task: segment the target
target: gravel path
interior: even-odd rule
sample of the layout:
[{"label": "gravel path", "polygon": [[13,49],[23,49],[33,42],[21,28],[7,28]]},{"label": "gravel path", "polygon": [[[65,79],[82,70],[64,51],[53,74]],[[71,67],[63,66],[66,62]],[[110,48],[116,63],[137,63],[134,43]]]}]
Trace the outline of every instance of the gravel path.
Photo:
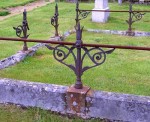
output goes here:
[{"label": "gravel path", "polygon": [[47,5],[48,4],[55,1],[56,0],[50,0],[46,2],[45,0],[38,0],[38,1],[31,3],[28,4],[24,6],[20,6],[9,8],[8,9],[11,14],[10,14],[6,16],[0,16],[0,21],[4,20],[12,16],[19,14],[21,14],[25,8],[27,11],[30,11],[36,8]]}]

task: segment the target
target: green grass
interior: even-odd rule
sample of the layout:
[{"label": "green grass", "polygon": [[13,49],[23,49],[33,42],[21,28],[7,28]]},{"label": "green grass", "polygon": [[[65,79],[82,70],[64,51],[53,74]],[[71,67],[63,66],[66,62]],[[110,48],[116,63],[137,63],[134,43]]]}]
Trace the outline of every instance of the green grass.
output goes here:
[{"label": "green grass", "polygon": [[0,8],[14,7],[18,6],[22,6],[28,3],[36,1],[37,0],[1,0],[0,3]]},{"label": "green grass", "polygon": [[1,0],[0,3],[0,16],[5,16],[9,14],[11,13],[5,8],[20,6],[22,6],[35,1],[37,0]]},{"label": "green grass", "polygon": [[[0,104],[0,121],[3,122],[85,122],[84,120],[77,118],[70,118],[70,119],[67,117],[56,114],[53,113],[49,111],[45,111],[38,108],[28,108],[28,109],[20,107],[21,106],[8,105]],[[96,119],[94,120],[86,120],[86,122],[104,122],[104,119],[103,121],[101,120]]]},{"label": "green grass", "polygon": [[[113,53],[107,56],[107,60],[104,64],[94,69],[92,69],[84,73],[83,77],[82,77],[84,85],[90,86],[92,89],[108,91],[115,92],[127,93],[141,95],[150,95],[150,64],[150,52],[146,51],[140,51],[122,50],[116,49]],[[14,66],[0,71],[0,77],[5,77],[10,78],[48,83],[66,85],[70,85],[75,83],[75,76],[73,72],[69,69],[63,65],[57,62],[53,57],[52,52],[45,48],[43,48],[38,51],[34,57],[28,57],[22,62]],[[30,38],[43,39],[48,39],[49,37],[54,35],[54,28],[50,25],[49,18],[54,14],[54,9],[55,3],[48,5],[44,7],[39,8],[33,11],[28,13],[28,18],[30,29]],[[111,44],[124,45],[141,46],[145,46],[150,47],[150,42],[149,44],[150,37],[131,37],[115,35],[99,34],[83,32],[83,41],[86,43]],[[81,21],[81,25],[85,25],[85,29],[89,28],[98,29],[125,30],[127,30],[128,27],[125,21],[129,14],[115,13],[111,13],[109,22],[105,24],[100,24],[91,22],[90,15],[89,17]],[[74,20],[75,16],[75,4],[67,3],[59,3],[59,31],[61,35],[66,31],[74,28],[75,22]],[[0,36],[15,37],[15,33],[11,27],[21,24],[22,15],[18,15],[8,19],[4,21],[0,22]],[[22,42],[10,42],[0,41],[0,49],[2,53],[0,55],[0,59],[7,57],[22,49]],[[133,25],[136,30],[145,31],[150,31],[150,14],[146,14],[142,20],[138,22]],[[110,10],[127,10],[128,6],[127,4],[123,4],[122,6],[118,6],[118,4],[110,3]],[[88,9],[92,9],[94,5],[92,2],[92,4],[82,3],[80,8]],[[150,8],[148,6],[138,5],[134,5],[135,9],[142,9],[147,10]],[[75,33],[69,37],[65,40],[68,41],[75,42]],[[86,64],[90,65],[92,63],[88,60],[86,60]],[[72,62],[72,58],[70,58],[68,62]],[[29,46],[33,45],[33,43],[30,43]]]}]

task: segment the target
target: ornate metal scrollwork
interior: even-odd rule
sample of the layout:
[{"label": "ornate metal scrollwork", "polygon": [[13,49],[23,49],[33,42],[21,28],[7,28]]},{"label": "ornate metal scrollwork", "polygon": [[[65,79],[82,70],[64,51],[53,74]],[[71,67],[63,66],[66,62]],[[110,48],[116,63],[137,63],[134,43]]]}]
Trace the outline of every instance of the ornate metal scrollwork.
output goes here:
[{"label": "ornate metal scrollwork", "polygon": [[129,19],[125,21],[128,23],[129,27],[127,32],[129,36],[133,36],[134,34],[134,32],[132,32],[132,24],[137,21],[140,21],[142,18],[144,14],[145,16],[145,13],[136,12],[132,11],[132,1],[130,1],[129,10]]},{"label": "ornate metal scrollwork", "polygon": [[[85,47],[82,48],[85,52],[82,57],[82,63],[87,55],[88,57],[92,62],[94,64],[91,66],[87,66],[83,67],[82,72],[86,71],[87,70],[95,67],[100,65],[104,63],[106,59],[106,54],[110,54],[116,49],[113,49],[105,51],[101,48],[95,48],[95,47],[88,49]],[[91,54],[93,53],[89,53],[93,51],[95,53]]]},{"label": "ornate metal scrollwork", "polygon": [[58,45],[55,47],[51,47],[50,45],[46,45],[47,48],[51,50],[53,50],[53,55],[56,60],[61,63],[65,65],[74,71],[75,71],[75,69],[74,65],[65,63],[65,61],[71,54],[76,62],[76,60],[77,60],[75,55],[73,51],[75,48],[74,46],[70,47],[63,45]]},{"label": "ornate metal scrollwork", "polygon": [[136,19],[132,21],[134,22],[138,21],[142,19],[143,15],[147,14],[146,13],[134,12],[132,14],[132,20],[134,18]]},{"label": "ornate metal scrollwork", "polygon": [[[50,45],[46,45],[47,48],[51,50],[53,50],[53,55],[56,60],[61,63],[67,66],[68,67],[72,70],[73,70],[77,77],[78,73],[77,73],[78,71],[77,60],[81,63],[81,67],[79,67],[81,71],[81,77],[83,73],[84,72],[89,69],[93,68],[100,65],[104,63],[106,59],[106,55],[111,53],[116,49],[113,49],[105,51],[101,48],[94,48],[96,47],[91,48],[81,47],[81,48],[84,52],[84,53],[82,52],[81,60],[80,61],[75,53],[76,48],[77,50],[76,46],[72,46],[70,47],[63,45],[58,45],[55,47],[51,47]],[[90,59],[93,64],[92,66],[83,66],[83,63],[86,56]],[[74,60],[74,64],[68,64],[64,61],[70,57],[71,56],[72,56]]]},{"label": "ornate metal scrollwork", "polygon": [[[106,59],[106,55],[111,53],[115,50],[113,49],[112,49],[105,51],[101,48],[100,47],[98,48],[96,47],[88,48],[84,46],[82,46],[82,39],[81,41],[82,36],[82,32],[83,28],[80,28],[80,24],[78,22],[78,26],[76,28],[76,38],[77,40],[75,44],[70,47],[65,45],[58,45],[55,47],[49,46],[51,45],[46,45],[47,48],[51,50],[53,50],[53,55],[56,60],[61,63],[65,65],[71,69],[72,70],[73,70],[76,75],[77,79],[75,86],[75,88],[79,89],[83,88],[82,87],[81,77],[86,70],[93,68],[100,65],[104,63]],[[86,56],[93,64],[90,66],[84,66],[84,62]],[[69,64],[65,61],[71,56],[72,56],[74,60],[74,62],[73,64]]]},{"label": "ornate metal scrollwork", "polygon": [[13,27],[14,30],[16,30],[16,35],[21,38],[22,38],[21,33],[22,35],[23,28],[20,24],[18,27]]},{"label": "ornate metal scrollwork", "polygon": [[[28,38],[29,35],[27,35],[27,30],[29,30],[29,28],[27,18],[27,14],[26,16],[27,13],[25,9],[23,13],[23,18],[22,25],[20,25],[17,27],[13,27],[14,30],[16,30],[16,35],[21,38]],[[23,32],[23,33],[22,34],[22,32]]]},{"label": "ornate metal scrollwork", "polygon": [[86,17],[92,12],[88,11],[84,11],[79,9],[79,4],[78,0],[77,0],[76,5],[76,20],[75,18],[76,22],[76,26],[77,24],[80,20],[87,18]]},{"label": "ornate metal scrollwork", "polygon": [[79,20],[85,19],[85,18],[92,12],[86,11],[79,10]]},{"label": "ornate metal scrollwork", "polygon": [[140,21],[142,18],[146,13],[135,12],[131,12],[131,17],[129,17],[129,20],[126,20],[127,23],[131,25],[135,22],[138,21]]},{"label": "ornate metal scrollwork", "polygon": [[[26,39],[30,36],[28,35],[27,34],[27,30],[29,30],[29,28],[27,18],[27,13],[25,9],[23,13],[23,18],[22,25],[16,26],[18,27],[14,27],[12,28],[16,31],[16,35],[20,38],[22,38]],[[23,51],[27,51],[28,49],[27,44],[28,43],[24,42]]]}]

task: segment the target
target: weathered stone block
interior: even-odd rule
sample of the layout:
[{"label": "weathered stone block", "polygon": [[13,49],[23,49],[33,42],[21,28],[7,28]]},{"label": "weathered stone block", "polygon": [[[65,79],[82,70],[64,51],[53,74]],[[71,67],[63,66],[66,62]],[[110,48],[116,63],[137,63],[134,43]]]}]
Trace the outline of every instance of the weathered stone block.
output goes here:
[{"label": "weathered stone block", "polygon": [[39,43],[34,46],[28,49],[30,50],[26,51],[19,51],[15,54],[9,57],[2,60],[0,60],[0,69],[4,69],[5,68],[16,64],[23,60],[28,56],[33,56],[37,50],[41,47],[45,46],[45,44],[41,43],[43,44]]},{"label": "weathered stone block", "polygon": [[65,102],[65,98],[67,87],[63,86],[48,84],[38,83],[22,81],[18,81],[10,79],[0,79],[0,103],[10,103],[19,104],[28,107],[28,106],[33,107],[39,107],[48,110],[50,110],[58,112],[65,112],[66,103]]},{"label": "weathered stone block", "polygon": [[150,97],[140,96],[124,94],[115,93],[98,91],[94,91],[93,97],[89,96],[92,102],[91,101],[91,105],[89,108],[89,112],[86,114],[89,115],[90,117],[99,118],[106,118],[112,120],[117,120],[131,122],[150,122]]},{"label": "weathered stone block", "polygon": [[[67,109],[67,98],[66,98],[68,87],[66,86],[55,85],[49,84],[30,82],[13,80],[11,79],[0,79],[0,103],[10,103],[19,104],[27,107],[30,106],[35,107],[39,107],[43,109],[49,110],[57,112],[64,114],[68,114],[77,115],[84,118],[104,118],[110,120],[115,120],[131,122],[150,122],[150,97],[125,94],[114,93],[110,92],[97,91],[89,90],[86,94],[86,98],[82,101],[85,107],[82,112],[82,109],[76,113],[72,110]],[[77,101],[78,96],[74,98],[71,98],[72,103],[76,106]],[[74,101],[75,99],[76,103]]]}]

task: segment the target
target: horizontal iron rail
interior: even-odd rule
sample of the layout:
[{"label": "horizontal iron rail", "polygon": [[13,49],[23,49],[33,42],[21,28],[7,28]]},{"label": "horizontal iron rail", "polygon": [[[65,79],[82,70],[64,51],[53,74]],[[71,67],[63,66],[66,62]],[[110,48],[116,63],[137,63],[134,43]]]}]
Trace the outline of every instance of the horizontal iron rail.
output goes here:
[{"label": "horizontal iron rail", "polygon": [[[141,47],[137,46],[128,46],[114,45],[97,44],[92,44],[85,43],[81,44],[82,47],[86,46],[84,47],[95,47],[110,48],[124,49],[137,50],[141,50],[150,51],[150,47],[143,47],[139,46]],[[16,38],[10,38],[0,37],[1,42],[2,40],[9,41],[19,41],[30,42],[45,43],[55,44],[68,45],[76,45],[76,43],[70,42],[55,41],[51,40],[45,40],[31,39]]]},{"label": "horizontal iron rail", "polygon": [[106,12],[129,12],[127,13],[132,12],[150,12],[150,10],[145,10],[137,11],[139,10],[135,11],[137,10],[131,11],[123,10],[117,11],[119,10],[85,10],[79,9],[79,11],[93,11]]}]

